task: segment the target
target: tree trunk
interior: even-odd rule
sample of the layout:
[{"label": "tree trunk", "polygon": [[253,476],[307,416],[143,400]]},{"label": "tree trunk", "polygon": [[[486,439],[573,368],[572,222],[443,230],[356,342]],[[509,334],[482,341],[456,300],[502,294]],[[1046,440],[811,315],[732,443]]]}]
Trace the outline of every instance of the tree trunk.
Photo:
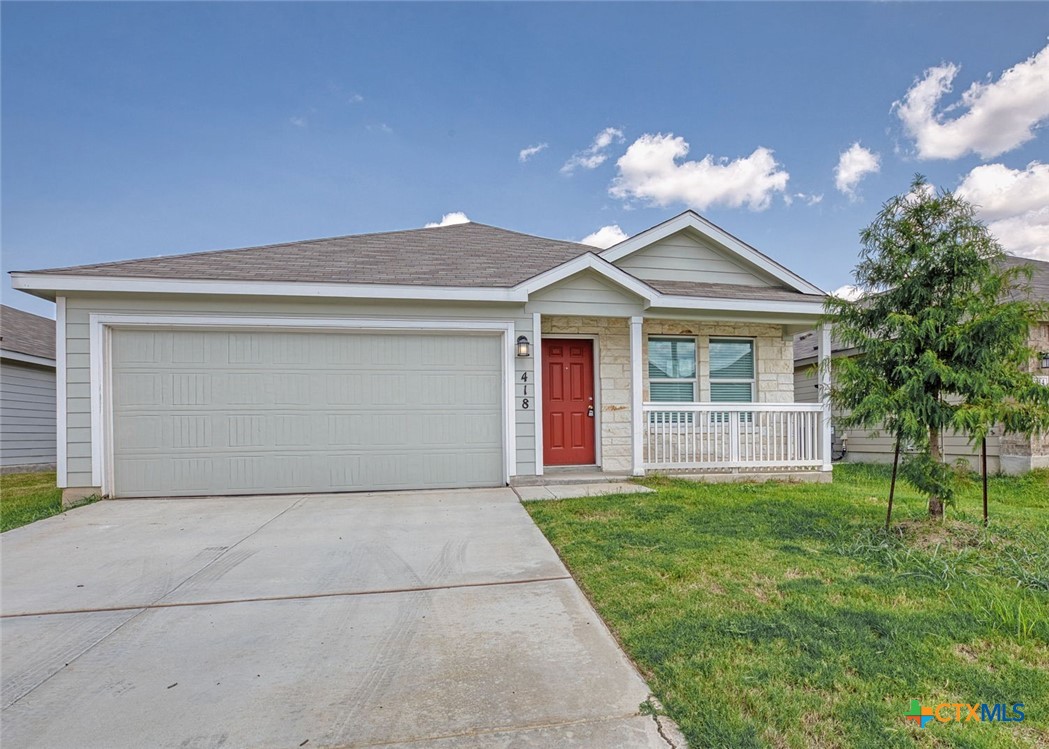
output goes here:
[{"label": "tree trunk", "polygon": [[[938,463],[942,461],[942,456],[940,446],[940,434],[939,429],[931,426],[929,430],[930,448],[930,456],[933,462]],[[937,519],[943,519],[944,513],[944,509],[942,498],[936,494],[932,494],[929,498],[928,509],[930,518]]]}]

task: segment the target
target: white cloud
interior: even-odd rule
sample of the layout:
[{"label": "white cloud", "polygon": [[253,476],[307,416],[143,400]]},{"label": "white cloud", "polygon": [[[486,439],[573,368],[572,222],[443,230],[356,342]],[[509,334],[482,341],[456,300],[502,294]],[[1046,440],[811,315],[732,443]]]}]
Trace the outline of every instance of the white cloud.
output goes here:
[{"label": "white cloud", "polygon": [[620,228],[618,224],[604,226],[580,240],[581,243],[602,249],[606,249],[627,239],[628,235]]},{"label": "white cloud", "polygon": [[[921,78],[917,79],[901,101],[894,102],[893,107],[907,132],[915,142],[918,157],[924,159],[955,159],[974,151],[983,158],[991,158],[1011,150],[1034,138],[1036,127],[1049,119],[1049,44],[1035,55],[1007,70],[995,82],[974,82],[963,94],[959,101],[938,112],[937,108],[944,96],[952,90],[952,84],[960,69],[956,64],[948,63],[927,69]],[[949,120],[946,116],[957,110],[965,110]]]},{"label": "white cloud", "polygon": [[469,223],[471,221],[464,212],[458,211],[444,214],[439,222],[433,222],[425,224],[425,228],[433,228],[449,226],[459,224]]},{"label": "white cloud", "polygon": [[860,145],[858,141],[840,154],[838,165],[835,170],[835,184],[837,189],[851,199],[855,199],[855,190],[861,180],[869,174],[880,172],[880,159],[878,155]]},{"label": "white cloud", "polygon": [[699,161],[677,162],[689,153],[689,144],[682,138],[671,134],[644,134],[631,145],[617,163],[619,171],[609,190],[611,195],[625,200],[640,199],[662,207],[677,202],[702,210],[715,205],[734,207],[748,206],[752,210],[759,211],[767,209],[774,193],[785,191],[790,176],[775,160],[770,149],[760,147],[748,156],[730,160],[723,158],[717,160],[709,154]]},{"label": "white cloud", "polygon": [[1033,162],[1023,169],[1011,169],[998,163],[979,166],[970,171],[956,190],[956,194],[975,205],[979,217],[988,223],[988,227],[1005,249],[1011,253],[1049,261],[1049,164]]},{"label": "white cloud", "polygon": [[361,94],[357,93],[351,93],[348,97],[348,103],[354,104],[363,102],[364,98]]},{"label": "white cloud", "polygon": [[548,148],[548,143],[543,142],[520,150],[519,155],[519,160],[522,164],[526,162],[532,157],[544,150]]},{"label": "white cloud", "polygon": [[814,206],[822,202],[824,194],[809,194],[801,192],[791,194],[786,192],[783,196],[784,203],[789,206],[792,205],[795,199],[800,200],[808,206]]},{"label": "white cloud", "polygon": [[371,132],[381,132],[387,134],[391,134],[395,131],[388,124],[381,122],[366,125],[366,129]]},{"label": "white cloud", "polygon": [[609,147],[616,143],[622,143],[624,139],[622,130],[611,127],[607,127],[596,135],[589,147],[576,153],[562,166],[560,171],[565,174],[572,174],[576,168],[595,169],[607,160]]},{"label": "white cloud", "polygon": [[866,292],[858,286],[846,284],[830,292],[831,296],[837,297],[851,301],[854,301],[864,296]]},{"label": "white cloud", "polygon": [[307,127],[308,123],[307,119],[304,117],[295,116],[290,118],[290,123],[297,127],[303,128]]}]

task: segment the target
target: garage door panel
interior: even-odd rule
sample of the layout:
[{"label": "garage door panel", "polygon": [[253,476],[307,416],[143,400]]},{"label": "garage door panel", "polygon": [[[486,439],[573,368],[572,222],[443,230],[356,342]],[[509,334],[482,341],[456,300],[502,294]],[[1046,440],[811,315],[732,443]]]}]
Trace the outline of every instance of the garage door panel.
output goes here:
[{"label": "garage door panel", "polygon": [[354,490],[499,485],[503,480],[502,346],[500,336],[402,334],[118,330],[113,332],[112,363],[115,492],[127,496]]},{"label": "garage door panel", "polygon": [[214,432],[213,427],[214,417],[206,415],[176,415],[170,418],[172,439],[171,445],[172,449],[189,449],[212,448],[215,444],[213,437]]},{"label": "garage door panel", "polygon": [[129,406],[154,406],[163,404],[164,400],[163,376],[159,374],[123,373],[114,376],[113,389],[114,402],[116,407]]}]

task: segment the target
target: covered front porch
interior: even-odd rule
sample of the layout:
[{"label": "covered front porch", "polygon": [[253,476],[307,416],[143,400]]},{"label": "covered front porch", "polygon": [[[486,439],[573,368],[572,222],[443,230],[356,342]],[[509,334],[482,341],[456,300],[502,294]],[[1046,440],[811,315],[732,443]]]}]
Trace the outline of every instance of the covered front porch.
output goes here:
[{"label": "covered front porch", "polygon": [[[654,472],[680,474],[707,480],[760,480],[772,478],[818,481],[830,480],[831,433],[825,369],[819,404],[794,402],[792,334],[813,323],[744,314],[728,320],[684,312],[677,316],[650,315],[604,316],[533,313],[535,381],[537,480],[541,482],[571,482],[578,476],[618,478]],[[829,330],[821,331],[821,362],[829,351]],[[593,440],[592,454],[586,451],[588,438]]]}]

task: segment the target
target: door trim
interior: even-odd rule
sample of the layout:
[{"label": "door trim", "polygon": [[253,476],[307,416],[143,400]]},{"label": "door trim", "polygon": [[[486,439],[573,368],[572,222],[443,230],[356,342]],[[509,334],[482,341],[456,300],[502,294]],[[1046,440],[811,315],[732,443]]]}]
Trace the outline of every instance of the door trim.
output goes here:
[{"label": "door trim", "polygon": [[[599,469],[602,465],[602,417],[600,379],[600,336],[595,334],[574,334],[550,333],[541,336],[539,345],[540,351],[542,339],[560,339],[591,340],[593,348],[593,368],[594,382],[593,386],[595,415],[594,423],[595,464]],[[542,463],[545,446],[545,441],[537,445],[537,467]],[[537,475],[543,474],[537,470]]]},{"label": "door trim", "polygon": [[514,321],[284,317],[120,314],[116,313],[89,313],[89,373],[90,385],[92,485],[100,487],[103,496],[111,496],[115,488],[112,439],[113,405],[111,390],[112,332],[113,328],[204,329],[216,330],[252,328],[268,332],[334,330],[404,333],[413,331],[495,333],[501,334],[503,351],[501,366],[503,378],[503,449],[504,485],[516,471],[515,325]]}]

